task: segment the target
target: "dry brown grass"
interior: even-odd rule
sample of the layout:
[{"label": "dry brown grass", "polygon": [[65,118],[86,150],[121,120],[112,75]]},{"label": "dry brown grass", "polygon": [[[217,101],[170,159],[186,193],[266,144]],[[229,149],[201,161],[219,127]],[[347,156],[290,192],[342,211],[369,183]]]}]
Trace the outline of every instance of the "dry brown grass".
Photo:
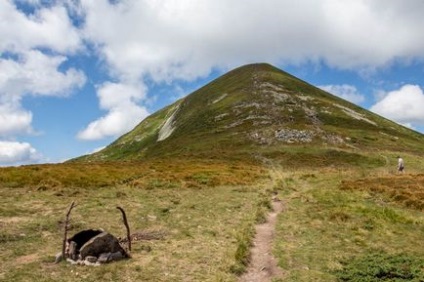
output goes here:
[{"label": "dry brown grass", "polygon": [[372,193],[381,194],[393,201],[401,204],[407,207],[423,211],[424,209],[424,174],[410,174],[406,175],[400,175],[380,177],[359,179],[360,180],[345,180],[341,182],[341,189],[346,190],[365,190]]},{"label": "dry brown grass", "polygon": [[167,188],[174,187],[185,188],[202,187],[206,186],[211,187],[222,185],[241,185],[253,183],[266,174],[261,167],[251,164],[233,162],[213,161],[167,159],[167,160],[143,162],[83,163],[74,163],[33,165],[29,166],[0,168],[0,187],[25,187],[39,190],[57,190],[59,194],[63,188],[94,188],[109,187],[122,184],[133,187],[150,189],[155,188]]}]

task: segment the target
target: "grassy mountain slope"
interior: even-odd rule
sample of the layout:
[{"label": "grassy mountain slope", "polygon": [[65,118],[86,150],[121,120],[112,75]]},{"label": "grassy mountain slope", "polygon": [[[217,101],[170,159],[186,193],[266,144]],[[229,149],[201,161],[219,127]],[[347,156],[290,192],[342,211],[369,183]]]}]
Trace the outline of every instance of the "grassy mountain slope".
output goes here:
[{"label": "grassy mountain slope", "polygon": [[184,98],[148,117],[131,131],[118,139],[102,151],[76,159],[82,161],[136,160],[169,157],[186,157],[195,158],[256,160],[261,159],[287,160],[295,166],[311,165],[350,164],[366,163],[372,166],[381,165],[383,161],[378,155],[368,154],[382,151],[419,153],[424,136],[323,91],[268,64],[251,64],[231,71]]}]

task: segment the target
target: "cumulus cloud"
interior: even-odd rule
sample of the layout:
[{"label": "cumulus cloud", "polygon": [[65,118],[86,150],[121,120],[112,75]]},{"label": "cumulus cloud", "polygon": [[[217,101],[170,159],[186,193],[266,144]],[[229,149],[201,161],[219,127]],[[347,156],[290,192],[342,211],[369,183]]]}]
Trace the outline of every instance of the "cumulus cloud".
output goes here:
[{"label": "cumulus cloud", "polygon": [[365,96],[359,93],[356,87],[352,85],[343,84],[341,85],[327,85],[317,86],[320,88],[325,91],[340,97],[341,98],[356,104],[359,104],[365,101]]},{"label": "cumulus cloud", "polygon": [[23,142],[0,141],[0,166],[4,166],[21,164],[37,162],[41,160],[41,156],[29,143]]},{"label": "cumulus cloud", "polygon": [[21,133],[29,133],[33,132],[31,125],[32,119],[32,113],[22,109],[16,108],[16,106],[9,103],[0,103],[0,137],[4,137],[13,135]]},{"label": "cumulus cloud", "polygon": [[32,50],[19,55],[17,59],[0,59],[0,94],[12,98],[11,96],[19,97],[27,94],[53,96],[62,96],[68,94],[71,89],[76,87],[80,87],[85,84],[86,78],[83,72],[72,68],[69,69],[64,72],[59,71],[60,66],[67,58],[63,56],[50,56],[38,51]]},{"label": "cumulus cloud", "polygon": [[400,89],[388,92],[384,97],[384,98],[371,107],[370,110],[380,115],[393,120],[399,123],[407,125],[410,127],[414,127],[414,125],[424,125],[424,94],[422,88],[417,85],[409,85],[409,84],[401,87]]},{"label": "cumulus cloud", "polygon": [[[2,0],[0,3],[0,17],[6,24],[0,24],[0,52],[18,52],[30,50],[34,48],[48,48],[57,52],[66,53],[75,52],[83,47],[82,40],[78,30],[74,27],[68,15],[66,8],[60,5],[49,5],[49,8],[42,7],[38,9],[31,15],[27,15],[17,9],[12,0]],[[37,1],[31,1],[31,4],[36,4]]]},{"label": "cumulus cloud", "polygon": [[97,95],[99,99],[101,108],[107,111],[107,114],[92,122],[83,130],[78,133],[78,138],[84,140],[95,140],[110,136],[117,136],[130,130],[149,114],[146,108],[138,105],[137,103],[145,97],[145,89],[143,85],[134,85],[128,84],[107,82],[99,87],[97,91]]},{"label": "cumulus cloud", "polygon": [[[27,96],[50,96],[61,97],[70,95],[73,89],[82,87],[85,83],[86,77],[82,71],[74,68],[67,68],[63,66],[70,56],[84,50],[84,45],[80,30],[73,25],[64,1],[54,1],[45,6],[46,1],[32,0],[1,0],[0,5],[0,131],[0,159],[0,164],[12,165],[38,161],[41,155],[28,143],[5,141],[15,139],[17,135],[35,133],[32,127],[33,113],[23,107],[22,100]],[[24,7],[33,6],[28,10],[19,9],[17,4],[25,4]]]},{"label": "cumulus cloud", "polygon": [[21,103],[22,98],[26,95],[41,96],[64,96],[69,94],[71,89],[80,87],[85,83],[86,77],[82,72],[71,68],[63,72],[59,71],[59,66],[67,59],[62,56],[49,56],[44,54],[39,51],[28,51],[18,56],[18,59],[12,58],[0,58],[0,136],[11,135],[22,133],[29,133],[33,132],[31,127],[32,119],[32,113],[22,108]]},{"label": "cumulus cloud", "polygon": [[383,6],[378,0],[353,0],[347,1],[325,0],[321,1],[307,0],[292,1],[270,0],[262,1],[192,0],[170,1],[130,0],[122,1],[94,0],[81,0],[82,6],[85,13],[84,33],[87,39],[96,45],[100,54],[105,58],[113,73],[122,76],[138,77],[148,75],[158,81],[174,79],[191,79],[207,74],[212,67],[231,67],[245,62],[260,61],[297,63],[308,61],[324,61],[331,66],[350,69],[365,68],[384,66],[397,59],[423,58],[424,36],[416,27],[424,25],[424,19],[417,11],[424,10],[424,2],[419,0],[408,1],[407,5],[398,1],[385,1]]}]

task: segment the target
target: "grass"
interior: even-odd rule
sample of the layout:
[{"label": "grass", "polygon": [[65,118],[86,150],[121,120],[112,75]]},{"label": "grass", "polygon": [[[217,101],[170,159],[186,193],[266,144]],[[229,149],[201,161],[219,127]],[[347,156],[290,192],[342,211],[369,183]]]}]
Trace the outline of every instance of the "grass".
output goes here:
[{"label": "grass", "polygon": [[[243,162],[226,162],[215,160],[158,160],[146,162],[91,163],[69,163],[57,165],[41,165],[0,169],[0,248],[0,281],[13,281],[236,281],[249,263],[255,223],[263,222],[270,207],[271,195],[278,194],[285,206],[284,212],[279,214],[273,252],[286,275],[284,281],[371,281],[379,277],[411,277],[420,281],[424,256],[424,216],[415,203],[422,200],[423,175],[419,173],[424,166],[422,159],[407,154],[408,172],[403,175],[393,174],[391,156],[386,151],[368,155],[364,166],[326,166],[327,160],[316,158],[316,163],[324,162],[313,169],[286,166],[275,161],[266,168]],[[65,213],[72,201],[79,203],[71,215],[71,235],[85,228],[102,228],[117,236],[125,236],[125,230],[116,206],[122,206],[126,211],[132,231],[158,232],[164,236],[158,240],[138,241],[133,244],[132,259],[93,268],[53,263],[55,254],[60,251]],[[393,190],[408,198],[391,197]],[[306,152],[313,156],[313,148]]]},{"label": "grass", "polygon": [[335,271],[336,277],[341,281],[363,281],[376,282],[384,280],[385,281],[424,281],[424,259],[413,256],[403,253],[390,255],[380,251],[375,251],[375,252],[343,262],[343,269]]},{"label": "grass", "polygon": [[[132,162],[84,164],[69,163],[56,165],[38,165],[0,169],[0,189],[2,197],[0,203],[0,281],[73,281],[78,278],[87,281],[181,281],[187,278],[197,281],[233,281],[237,279],[234,269],[243,259],[240,255],[240,245],[250,241],[251,237],[244,237],[247,227],[254,225],[256,217],[266,200],[264,181],[268,178],[264,168],[237,162],[191,161],[168,160],[142,163]],[[117,236],[125,236],[125,230],[116,206],[123,206],[127,213],[132,231],[159,231],[167,235],[163,240],[135,242],[133,246],[133,259],[103,266],[99,268],[77,267],[66,264],[54,264],[54,255],[61,250],[64,216],[71,201],[76,201],[79,205],[72,211],[70,235],[87,228],[102,228]],[[245,260],[249,253],[241,253]]]},{"label": "grass", "polygon": [[69,163],[49,165],[33,165],[29,166],[0,168],[0,186],[8,188],[23,187],[23,186],[42,191],[48,190],[64,194],[79,193],[79,190],[70,190],[69,188],[87,188],[111,187],[122,184],[128,185],[132,187],[144,188],[152,186],[171,187],[179,187],[183,188],[225,185],[246,184],[254,182],[259,178],[263,177],[265,171],[260,167],[253,164],[238,162],[229,162],[209,160],[191,160],[166,159],[147,162],[110,162],[92,164],[88,163]]},{"label": "grass", "polygon": [[[423,266],[424,258],[424,245],[421,239],[424,235],[424,215],[415,209],[406,209],[392,202],[381,202],[381,194],[373,194],[370,190],[358,189],[340,189],[342,179],[356,179],[362,177],[364,171],[351,171],[319,173],[314,172],[289,172],[285,177],[291,180],[285,184],[284,194],[286,209],[279,219],[274,248],[274,253],[278,257],[280,265],[287,274],[285,281],[379,281],[376,277],[386,275],[386,281],[405,281],[403,280],[389,280],[396,278],[394,273],[398,273],[400,277],[415,277],[409,281],[421,281],[424,270]],[[400,261],[392,260],[398,256],[402,255],[405,261],[411,261],[407,268]],[[414,185],[420,186],[420,181],[415,174],[408,179],[417,179]],[[379,178],[372,178],[372,171],[368,176],[371,182],[377,182]],[[371,271],[379,265],[382,270],[376,274]],[[374,264],[368,263],[374,259]],[[387,178],[396,178],[386,175]],[[351,180],[355,183],[360,180]]]},{"label": "grass", "polygon": [[344,181],[341,184],[341,189],[348,190],[358,190],[367,191],[373,195],[378,195],[383,196],[385,200],[395,203],[398,203],[406,207],[416,209],[422,211],[424,210],[424,174],[407,174],[403,175],[387,176],[384,177],[368,178],[356,180]]},{"label": "grass", "polygon": [[[236,281],[235,266],[245,259],[240,257],[240,245],[250,239],[243,237],[247,226],[253,226],[255,221],[253,210],[257,210],[261,203],[263,187],[240,186],[229,186],[178,188],[159,187],[150,189],[134,188],[128,185],[118,185],[113,187],[88,189],[68,188],[77,193],[73,196],[59,196],[49,190],[33,190],[29,188],[2,188],[0,243],[3,250],[0,255],[0,281],[73,281],[78,278],[87,281],[182,281],[186,279],[194,281]],[[71,214],[71,235],[80,230],[88,228],[102,228],[117,236],[124,236],[125,230],[115,206],[119,205],[125,208],[132,230],[161,230],[166,236],[161,240],[133,242],[132,259],[97,267],[79,267],[66,264],[54,264],[54,255],[61,250],[62,226],[67,207],[74,199],[78,204]]]}]

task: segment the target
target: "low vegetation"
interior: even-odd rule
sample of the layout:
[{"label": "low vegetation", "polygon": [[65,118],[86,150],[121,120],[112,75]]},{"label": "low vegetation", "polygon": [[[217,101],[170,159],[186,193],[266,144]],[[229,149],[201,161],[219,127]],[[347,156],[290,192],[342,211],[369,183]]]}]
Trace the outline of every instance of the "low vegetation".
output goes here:
[{"label": "low vegetation", "polygon": [[259,178],[266,176],[264,169],[259,166],[243,162],[229,162],[209,160],[205,161],[195,160],[191,161],[174,159],[166,159],[148,162],[125,162],[85,163],[74,163],[34,165],[19,167],[0,168],[0,187],[10,188],[19,187],[26,187],[37,190],[54,190],[58,193],[72,193],[70,188],[89,188],[112,187],[119,185],[127,185],[131,187],[147,189],[152,188],[179,188],[212,187],[222,185],[248,184],[254,182]]},{"label": "low vegetation", "polygon": [[[78,278],[87,281],[181,281],[185,279],[193,281],[236,281],[249,264],[251,243],[254,235],[254,225],[263,221],[270,206],[271,195],[276,195],[283,200],[285,209],[278,219],[274,248],[274,254],[285,274],[284,281],[378,281],[383,278],[387,281],[422,281],[424,257],[424,217],[417,204],[422,198],[423,174],[396,175],[380,170],[345,169],[291,170],[275,167],[270,172],[260,167],[220,163],[192,163],[167,162],[144,164],[139,163],[103,164],[72,164],[29,166],[18,168],[2,168],[0,172],[2,200],[0,206],[0,281],[73,281]],[[54,255],[60,251],[65,213],[72,200],[78,204],[72,213],[70,234],[88,228],[102,228],[117,236],[124,236],[125,230],[116,206],[123,206],[126,210],[133,233],[151,234],[151,239],[133,242],[132,259],[95,267],[74,266],[66,263],[54,264]],[[408,196],[408,200],[400,197],[391,197],[393,190]]]},{"label": "low vegetation", "polygon": [[[235,281],[237,271],[242,271],[246,263],[251,236],[245,236],[262,210],[266,196],[264,182],[267,178],[266,171],[261,167],[239,163],[168,160],[145,163],[134,162],[83,164],[68,163],[64,164],[0,168],[0,189],[2,197],[0,204],[0,281],[74,281],[79,278],[88,281],[181,281],[186,277],[199,281]],[[67,264],[54,264],[54,255],[60,251],[66,210],[72,201],[76,201],[78,205],[72,213],[70,234],[89,228],[102,228],[117,236],[125,236],[125,230],[116,206],[125,207],[133,233],[162,234],[161,240],[140,241],[133,244],[133,259],[96,268],[71,266]]]},{"label": "low vegetation", "polygon": [[358,180],[342,181],[341,185],[341,189],[348,190],[358,190],[367,191],[375,196],[379,196],[384,197],[384,200],[400,204],[406,207],[416,209],[422,211],[424,210],[424,174],[419,174],[413,175],[407,174],[405,175],[400,175],[380,177],[359,179]]},{"label": "low vegetation", "polygon": [[408,254],[403,253],[390,255],[380,251],[376,251],[353,259],[342,262],[343,268],[334,272],[336,276],[340,281],[368,281],[372,282],[385,281],[424,281],[424,259]]},{"label": "low vegetation", "polygon": [[385,198],[386,191],[375,193],[372,184],[378,183],[390,191],[401,184],[409,183],[412,199],[417,199],[423,178],[419,174],[399,176],[379,173],[354,170],[347,171],[305,172],[286,173],[283,192],[285,200],[286,210],[280,217],[274,249],[281,266],[287,274],[285,281],[422,281],[424,272],[424,245],[422,241],[424,234],[424,215],[413,206],[405,206]]}]

